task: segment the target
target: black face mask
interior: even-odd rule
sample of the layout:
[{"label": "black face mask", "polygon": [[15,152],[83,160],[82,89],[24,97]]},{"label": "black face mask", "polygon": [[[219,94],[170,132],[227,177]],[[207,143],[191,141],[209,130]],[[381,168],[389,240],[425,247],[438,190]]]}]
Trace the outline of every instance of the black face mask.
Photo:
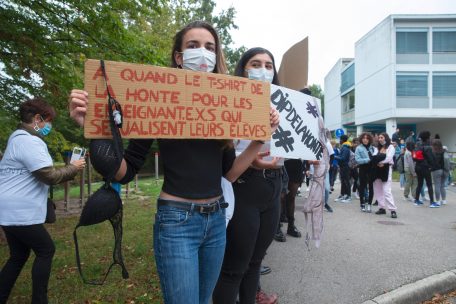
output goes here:
[{"label": "black face mask", "polygon": [[[105,281],[112,267],[117,264],[121,266],[122,270],[122,276],[125,280],[129,276],[123,261],[123,257],[121,252],[123,207],[119,193],[112,188],[110,184],[120,166],[123,155],[123,149],[121,137],[119,129],[121,127],[122,113],[120,105],[111,95],[106,81],[108,96],[109,120],[113,139],[104,139],[92,140],[90,144],[90,156],[93,166],[105,179],[105,184],[92,195],[88,199],[81,213],[80,219],[78,224],[75,228],[73,235],[75,243],[77,266],[84,283],[95,285],[102,285]],[[114,231],[115,241],[113,256],[113,261],[109,267],[102,280],[87,280],[83,275],[80,260],[76,231],[79,227],[92,225],[101,223],[109,219]],[[100,62],[104,78],[107,79],[103,60]],[[115,115],[120,115],[120,124],[118,116],[116,123]]]}]

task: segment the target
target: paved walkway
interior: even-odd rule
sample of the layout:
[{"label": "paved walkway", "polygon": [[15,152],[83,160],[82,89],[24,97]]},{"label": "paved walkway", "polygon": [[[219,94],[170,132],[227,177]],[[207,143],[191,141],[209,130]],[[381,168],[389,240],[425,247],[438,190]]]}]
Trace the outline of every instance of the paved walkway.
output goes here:
[{"label": "paved walkway", "polygon": [[[322,304],[326,303],[349,304],[363,303],[402,286],[439,273],[456,268],[456,187],[450,185],[447,196],[448,205],[435,209],[428,208],[429,202],[425,202],[425,206],[417,207],[410,202],[404,200],[398,182],[393,182],[393,193],[398,209],[398,219],[391,219],[390,214],[382,215],[362,213],[359,209],[359,200],[354,200],[350,203],[333,202],[339,193],[339,184],[329,199],[335,213],[325,213],[323,238],[319,250],[312,246],[309,252],[302,238],[297,239],[288,236],[285,243],[273,242],[263,263],[272,268],[272,273],[261,277],[261,285],[266,292],[276,292],[279,296],[279,304]],[[304,198],[297,198],[296,224],[300,230],[304,232],[304,217],[301,211]],[[284,232],[287,224],[284,224]]]}]

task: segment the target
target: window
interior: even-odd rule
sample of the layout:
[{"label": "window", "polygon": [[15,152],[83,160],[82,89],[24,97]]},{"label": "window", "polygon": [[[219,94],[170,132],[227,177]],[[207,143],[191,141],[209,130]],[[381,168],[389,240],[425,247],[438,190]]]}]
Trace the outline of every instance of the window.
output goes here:
[{"label": "window", "polygon": [[343,106],[342,112],[345,113],[355,109],[355,91],[353,90],[346,94],[347,95],[342,96],[342,108]]},{"label": "window", "polygon": [[396,94],[398,97],[415,96],[428,96],[428,77],[426,72],[422,74],[398,74],[396,77]]},{"label": "window", "polygon": [[342,72],[341,77],[341,83],[340,92],[342,93],[354,86],[355,82],[355,64],[352,64],[346,69]]},{"label": "window", "polygon": [[396,34],[396,54],[424,54],[428,52],[427,43],[427,29],[397,29]]},{"label": "window", "polygon": [[438,28],[433,30],[433,52],[439,53],[456,52],[456,28]]},{"label": "window", "polygon": [[449,97],[451,96],[456,97],[456,74],[435,73],[433,76],[433,96],[438,97]]}]

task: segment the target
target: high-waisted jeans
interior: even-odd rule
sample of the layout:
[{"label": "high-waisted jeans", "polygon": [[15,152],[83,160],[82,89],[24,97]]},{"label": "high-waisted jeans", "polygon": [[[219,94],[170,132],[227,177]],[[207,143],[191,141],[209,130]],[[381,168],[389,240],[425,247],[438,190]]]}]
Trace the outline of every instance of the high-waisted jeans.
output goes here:
[{"label": "high-waisted jeans", "polygon": [[200,213],[196,211],[188,211],[168,206],[159,206],[155,217],[154,232],[154,254],[165,304],[174,304],[191,303],[208,304],[221,269],[226,240],[225,208],[211,213]]}]

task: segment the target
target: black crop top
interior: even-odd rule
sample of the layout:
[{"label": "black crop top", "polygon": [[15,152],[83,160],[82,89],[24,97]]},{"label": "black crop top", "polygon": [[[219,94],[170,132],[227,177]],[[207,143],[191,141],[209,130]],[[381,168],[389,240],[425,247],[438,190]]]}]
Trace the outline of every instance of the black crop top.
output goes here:
[{"label": "black crop top", "polygon": [[[234,148],[223,148],[221,140],[199,139],[158,139],[159,147],[164,166],[164,181],[162,189],[166,193],[180,197],[192,199],[203,199],[218,196],[222,194],[221,183],[221,177],[227,173],[232,166],[236,156]],[[124,184],[132,180],[144,163],[154,139],[131,139],[124,155],[127,165],[127,171],[125,177],[119,182]]]}]

